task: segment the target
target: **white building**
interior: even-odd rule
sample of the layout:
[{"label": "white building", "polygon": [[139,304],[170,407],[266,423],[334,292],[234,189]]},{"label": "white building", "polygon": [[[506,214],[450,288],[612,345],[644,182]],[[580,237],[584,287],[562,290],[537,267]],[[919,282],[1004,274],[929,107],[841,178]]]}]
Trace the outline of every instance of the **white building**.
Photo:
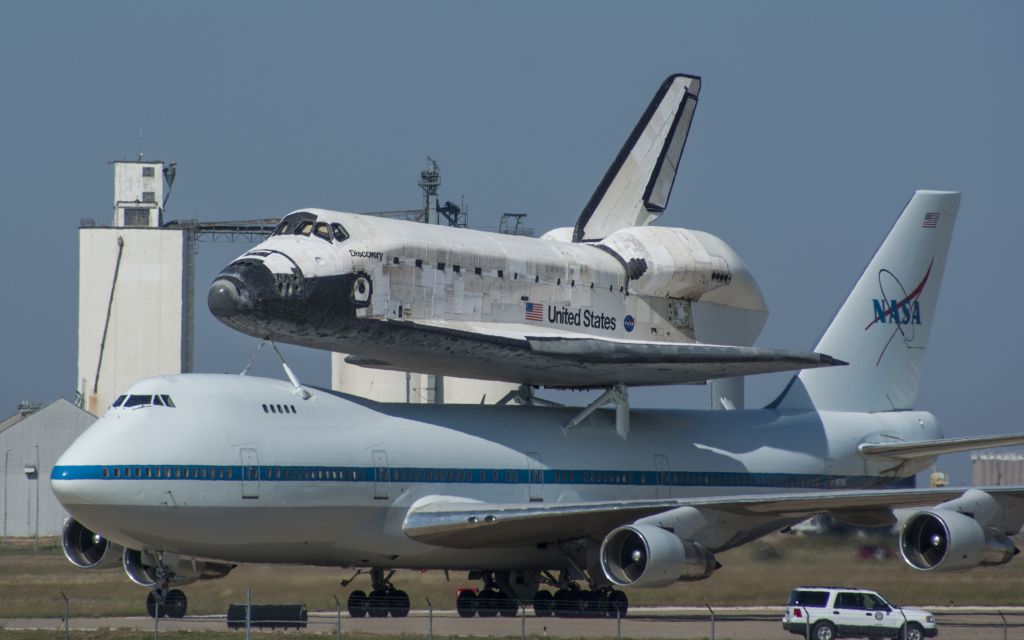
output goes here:
[{"label": "white building", "polygon": [[331,389],[382,402],[425,404],[439,403],[458,404],[494,404],[511,391],[518,389],[518,385],[505,382],[434,376],[426,374],[372,369],[357,366],[345,362],[346,354],[331,353]]},{"label": "white building", "polygon": [[16,414],[0,422],[0,498],[0,510],[2,517],[0,524],[0,537],[59,536],[66,513],[53,495],[49,482],[51,471],[57,459],[82,432],[95,421],[96,417],[64,399],[60,399],[39,410],[23,405]]},{"label": "white building", "polygon": [[78,391],[86,409],[97,415],[102,413],[120,391],[140,379],[154,375],[188,372],[192,367],[192,294],[194,263],[194,249],[190,229],[160,227],[162,214],[164,162],[123,161],[115,163],[115,206],[112,226],[83,225],[80,229],[79,273]]}]

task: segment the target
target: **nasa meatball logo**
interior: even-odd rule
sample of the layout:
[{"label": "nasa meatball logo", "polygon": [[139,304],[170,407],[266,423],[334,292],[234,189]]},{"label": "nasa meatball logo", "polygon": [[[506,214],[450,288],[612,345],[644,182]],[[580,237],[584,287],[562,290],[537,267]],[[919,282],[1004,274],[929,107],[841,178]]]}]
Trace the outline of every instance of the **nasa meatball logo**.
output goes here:
[{"label": "nasa meatball logo", "polygon": [[633,315],[626,315],[624,318],[624,326],[627,332],[633,332],[635,325],[635,321]]}]

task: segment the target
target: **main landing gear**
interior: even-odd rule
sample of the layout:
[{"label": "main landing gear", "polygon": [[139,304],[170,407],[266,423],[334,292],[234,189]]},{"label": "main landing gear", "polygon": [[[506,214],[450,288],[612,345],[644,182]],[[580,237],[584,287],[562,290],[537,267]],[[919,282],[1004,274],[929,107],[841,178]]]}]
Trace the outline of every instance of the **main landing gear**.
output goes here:
[{"label": "main landing gear", "polygon": [[[397,618],[408,616],[410,608],[410,601],[407,593],[397,589],[391,584],[391,579],[395,572],[391,571],[385,577],[383,569],[374,568],[370,570],[372,589],[368,596],[363,590],[355,590],[349,595],[347,606],[350,616],[354,618],[367,616],[378,618],[390,615]],[[348,586],[346,581],[342,586]]]},{"label": "main landing gear", "polygon": [[477,615],[481,617],[493,617],[497,616],[514,617],[517,613],[519,606],[519,601],[498,587],[492,573],[485,573],[481,576],[484,582],[484,588],[478,592],[474,589],[466,588],[459,589],[456,601],[456,608],[460,617],[468,618]]},{"label": "main landing gear", "polygon": [[625,593],[607,587],[592,589],[582,589],[576,582],[562,579],[561,583],[551,578],[547,582],[554,586],[563,585],[554,592],[544,589],[537,590],[530,600],[523,596],[518,597],[499,587],[493,573],[483,573],[484,588],[478,591],[468,588],[459,588],[455,606],[460,617],[468,618],[477,615],[481,617],[516,616],[521,602],[525,606],[532,603],[536,617],[556,616],[569,618],[590,617],[622,618],[626,616],[628,609],[628,599]]},{"label": "main landing gear", "polygon": [[539,590],[534,598],[534,614],[539,617],[551,616],[571,618],[592,617],[624,618],[628,610],[628,598],[624,592],[606,588],[590,590],[581,588],[576,584],[571,584],[567,587],[556,590],[554,594],[546,590]]}]

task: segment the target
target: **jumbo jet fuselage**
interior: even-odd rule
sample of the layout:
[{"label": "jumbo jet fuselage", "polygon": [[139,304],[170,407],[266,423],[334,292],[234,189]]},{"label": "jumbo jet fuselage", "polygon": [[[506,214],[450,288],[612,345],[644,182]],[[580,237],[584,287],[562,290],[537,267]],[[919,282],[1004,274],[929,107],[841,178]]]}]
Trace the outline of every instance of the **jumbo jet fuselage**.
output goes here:
[{"label": "jumbo jet fuselage", "polygon": [[[434,500],[478,502],[488,504],[551,504],[707,496],[887,486],[929,464],[927,460],[893,469],[895,461],[861,458],[856,449],[861,442],[926,440],[942,437],[932,414],[920,412],[877,414],[759,410],[726,412],[633,410],[630,439],[625,442],[616,434],[613,415],[597,412],[582,426],[566,433],[561,428],[575,410],[526,406],[437,406],[380,404],[319,389],[303,400],[287,382],[238,376],[198,374],[152,378],[136,384],[62,456],[52,472],[52,486],[61,503],[78,522],[127,548],[159,551],[229,563],[264,562],[408,568],[537,570],[562,568],[564,551],[559,544],[519,548],[455,549],[416,542],[402,528],[410,509]],[[709,528],[698,541],[712,552],[738,545],[788,524],[777,517],[749,518],[727,527]]]},{"label": "jumbo jet fuselage", "polygon": [[[572,229],[557,230],[538,239],[310,209],[287,215],[270,238],[238,258],[220,273],[209,290],[209,308],[226,325],[253,336],[351,354],[370,366],[556,386],[579,386],[578,382],[516,347],[524,336],[551,337],[573,336],[661,344],[753,344],[768,314],[759,288],[742,260],[721,240],[707,233],[674,228],[634,227],[623,229],[594,244],[569,242]],[[620,382],[658,385],[658,377],[648,370]]]}]

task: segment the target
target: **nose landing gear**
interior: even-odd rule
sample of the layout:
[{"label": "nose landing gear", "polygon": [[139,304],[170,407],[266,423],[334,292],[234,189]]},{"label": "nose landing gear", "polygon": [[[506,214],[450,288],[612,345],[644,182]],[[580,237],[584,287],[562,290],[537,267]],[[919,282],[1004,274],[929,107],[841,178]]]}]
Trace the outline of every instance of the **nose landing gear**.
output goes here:
[{"label": "nose landing gear", "polygon": [[169,584],[174,575],[158,566],[156,586],[148,595],[146,601],[146,612],[152,618],[162,617],[173,618],[183,618],[187,611],[187,596],[179,589],[168,589]]}]

